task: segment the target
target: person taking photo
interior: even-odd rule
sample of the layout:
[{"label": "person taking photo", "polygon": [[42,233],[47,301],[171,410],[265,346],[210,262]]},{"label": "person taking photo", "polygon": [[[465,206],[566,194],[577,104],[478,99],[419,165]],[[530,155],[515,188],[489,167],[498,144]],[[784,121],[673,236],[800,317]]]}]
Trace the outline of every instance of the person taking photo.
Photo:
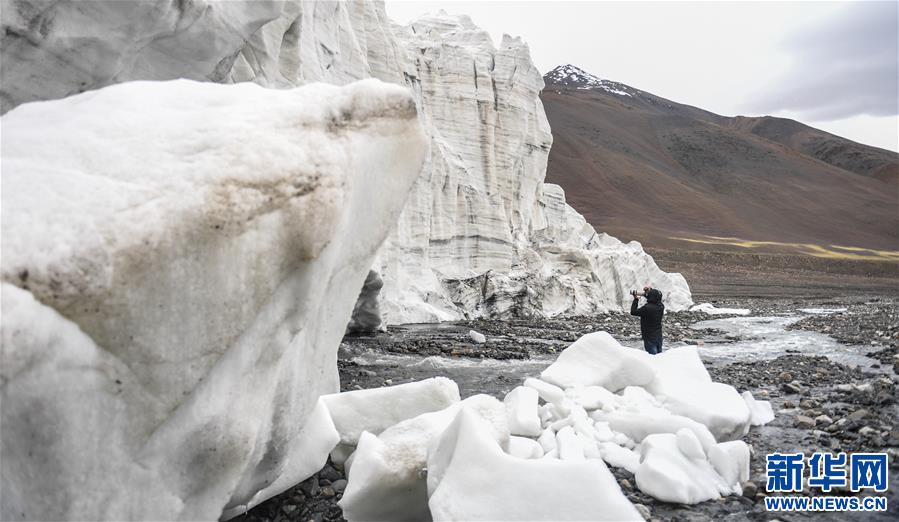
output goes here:
[{"label": "person taking photo", "polygon": [[[641,334],[646,352],[653,355],[662,353],[662,321],[664,313],[664,306],[662,302],[662,292],[647,285],[643,290],[642,294],[635,290],[631,292],[633,299],[630,314],[640,317]],[[646,298],[647,303],[638,308],[639,298],[642,296]]]}]

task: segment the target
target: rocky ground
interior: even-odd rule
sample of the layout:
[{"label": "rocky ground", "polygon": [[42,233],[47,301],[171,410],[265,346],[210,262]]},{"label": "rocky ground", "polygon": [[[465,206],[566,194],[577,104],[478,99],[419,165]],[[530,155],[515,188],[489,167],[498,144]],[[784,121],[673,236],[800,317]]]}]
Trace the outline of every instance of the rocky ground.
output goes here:
[{"label": "rocky ground", "polygon": [[850,303],[845,311],[824,315],[807,317],[787,328],[816,331],[830,335],[841,343],[855,345],[866,344],[884,347],[870,355],[882,365],[892,368],[895,373],[899,373],[899,359],[897,355],[899,349],[899,308],[895,299],[877,299],[862,303]]},{"label": "rocky ground", "polygon": [[[688,507],[660,502],[639,492],[631,474],[612,467],[624,492],[649,519],[668,520],[831,520],[895,520],[899,513],[899,448],[899,415],[894,368],[899,330],[899,302],[893,297],[874,299],[857,296],[837,299],[745,298],[714,298],[716,306],[750,308],[754,315],[794,313],[798,308],[847,308],[845,312],[828,315],[812,315],[793,324],[791,328],[823,332],[846,344],[878,344],[884,347],[872,355],[881,362],[864,371],[817,357],[786,353],[776,359],[709,365],[713,379],[753,393],[759,399],[771,400],[777,418],[770,424],[752,429],[745,439],[752,447],[750,482],[744,485],[744,494]],[[376,387],[420,378],[398,365],[378,374],[353,361],[353,354],[364,348],[392,354],[454,357],[472,359],[523,360],[551,356],[588,331],[607,330],[622,341],[639,342],[639,325],[627,313],[600,316],[555,320],[472,321],[437,327],[395,327],[380,335],[346,337],[339,363],[343,390]],[[854,452],[889,451],[893,486],[888,493],[890,512],[875,514],[817,513],[813,515],[765,512],[763,501],[765,494],[765,455],[773,452]],[[322,521],[343,520],[337,503],[347,482],[341,467],[330,465],[297,486],[251,510],[240,521]],[[728,341],[718,331],[690,329],[690,324],[711,318],[704,313],[680,312],[667,315],[665,326],[666,342]],[[461,385],[463,397],[479,391],[499,395],[521,383],[497,370],[495,380],[483,379]],[[470,329],[486,335],[487,342],[480,345],[467,336]],[[852,494],[847,491],[836,491],[837,495]]]}]

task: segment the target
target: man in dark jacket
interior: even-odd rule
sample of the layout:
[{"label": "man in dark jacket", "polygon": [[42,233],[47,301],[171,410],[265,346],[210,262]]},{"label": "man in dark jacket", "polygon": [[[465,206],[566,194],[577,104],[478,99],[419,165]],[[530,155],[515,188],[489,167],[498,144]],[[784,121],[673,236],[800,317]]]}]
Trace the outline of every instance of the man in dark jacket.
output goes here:
[{"label": "man in dark jacket", "polygon": [[640,317],[641,321],[641,334],[644,344],[644,349],[650,354],[660,354],[662,351],[662,321],[664,313],[664,306],[662,303],[662,295],[661,291],[645,286],[643,294],[647,298],[647,303],[643,306],[638,308],[639,294],[635,291],[631,292],[634,298],[631,308],[631,314]]}]

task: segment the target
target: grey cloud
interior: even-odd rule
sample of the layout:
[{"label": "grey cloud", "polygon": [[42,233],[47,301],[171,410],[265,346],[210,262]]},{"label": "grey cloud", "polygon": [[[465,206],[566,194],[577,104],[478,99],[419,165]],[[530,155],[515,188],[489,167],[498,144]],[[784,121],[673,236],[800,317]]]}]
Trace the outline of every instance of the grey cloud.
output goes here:
[{"label": "grey cloud", "polygon": [[810,121],[827,121],[865,114],[873,116],[891,116],[899,114],[899,69],[897,53],[897,8],[898,2],[858,2],[847,5],[837,15],[816,26],[808,27],[783,41],[783,47],[793,60],[793,66],[787,74],[772,85],[764,86],[765,92],[757,96],[746,105],[747,110],[757,113],[772,113],[780,110],[793,111]]}]

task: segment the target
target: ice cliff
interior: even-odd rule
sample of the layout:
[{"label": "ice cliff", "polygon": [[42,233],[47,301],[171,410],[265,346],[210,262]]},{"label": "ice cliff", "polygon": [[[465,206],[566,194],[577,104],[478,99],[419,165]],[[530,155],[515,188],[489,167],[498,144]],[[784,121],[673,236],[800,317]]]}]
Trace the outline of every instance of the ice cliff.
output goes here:
[{"label": "ice cliff", "polygon": [[369,79],[343,88],[322,84],[274,91],[250,83],[232,86],[178,80],[166,82],[130,82],[54,101],[21,105],[3,116],[2,265],[2,419],[0,433],[3,520],[218,519],[224,507],[248,506],[282,491],[320,469],[339,437],[318,396],[339,391],[337,347],[373,258],[395,220],[424,159],[427,143],[406,88]]},{"label": "ice cliff", "polygon": [[629,301],[628,290],[650,284],[664,290],[669,308],[680,309],[691,303],[688,287],[680,275],[663,273],[637,243],[624,244],[607,235],[598,233],[566,202],[560,187],[543,183],[552,136],[539,96],[544,80],[531,61],[529,49],[520,39],[505,36],[497,48],[487,32],[475,26],[468,17],[440,14],[421,17],[407,27],[396,27],[396,35],[407,55],[407,78],[420,102],[420,112],[432,138],[429,161],[404,210],[396,229],[382,250],[376,267],[383,275],[382,305],[389,323],[442,320],[484,316],[538,315],[543,316],[569,315],[618,310]]},{"label": "ice cliff", "polygon": [[147,0],[138,2],[61,2],[44,9],[32,2],[18,2],[3,10],[4,41],[0,95],[4,112],[24,101],[55,98],[126,80],[187,78],[228,83],[249,81],[279,89],[315,81],[339,84],[371,77],[411,87],[431,144],[426,166],[415,184],[401,217],[373,264],[384,283],[379,306],[389,324],[484,316],[585,314],[620,309],[628,302],[627,290],[650,284],[664,291],[669,309],[684,309],[692,303],[687,285],[681,275],[663,273],[637,243],[624,244],[595,230],[566,203],[560,187],[543,183],[551,135],[539,97],[543,82],[523,41],[506,36],[497,48],[487,32],[476,27],[467,17],[441,14],[422,17],[406,28],[390,24],[381,1],[317,2],[280,1],[167,3]]}]

